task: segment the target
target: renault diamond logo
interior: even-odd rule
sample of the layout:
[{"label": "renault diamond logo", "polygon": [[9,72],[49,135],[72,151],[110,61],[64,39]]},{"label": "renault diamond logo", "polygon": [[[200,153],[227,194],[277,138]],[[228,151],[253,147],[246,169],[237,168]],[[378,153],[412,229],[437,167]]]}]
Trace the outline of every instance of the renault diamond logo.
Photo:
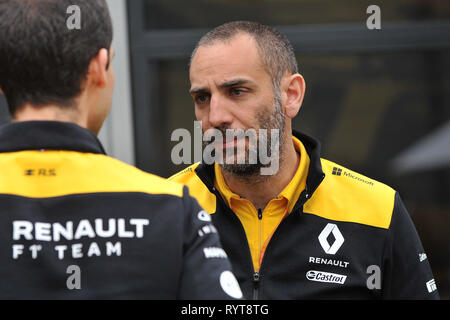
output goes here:
[{"label": "renault diamond logo", "polygon": [[[329,223],[323,230],[320,234],[318,238],[321,245],[325,253],[334,255],[337,252],[344,242],[344,239],[336,224],[333,224]],[[330,245],[327,239],[330,235],[331,233],[334,237],[334,242]]]}]

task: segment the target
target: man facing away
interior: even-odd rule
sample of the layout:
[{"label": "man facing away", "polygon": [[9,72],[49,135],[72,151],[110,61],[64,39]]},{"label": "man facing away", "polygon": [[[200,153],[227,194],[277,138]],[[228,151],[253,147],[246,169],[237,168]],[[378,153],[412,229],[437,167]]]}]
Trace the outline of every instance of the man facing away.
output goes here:
[{"label": "man facing away", "polygon": [[[114,81],[111,44],[113,27],[105,0],[0,0],[0,87],[6,97],[13,122],[0,128],[0,299],[239,299],[242,294],[209,217],[188,194],[187,187],[146,173],[106,156],[102,146],[96,136],[110,110]],[[66,27],[67,7],[77,4],[81,13],[81,30],[70,30]]]},{"label": "man facing away", "polygon": [[[292,130],[291,119],[296,116],[302,104],[305,93],[305,81],[299,73],[292,46],[284,36],[272,28],[254,22],[238,21],[225,24],[214,29],[201,38],[192,55],[190,67],[191,94],[195,105],[195,115],[205,133],[216,130],[225,138],[223,143],[210,142],[217,154],[221,154],[220,162],[196,164],[173,176],[171,180],[188,184],[191,193],[211,215],[245,296],[249,299],[435,299],[439,297],[429,264],[414,226],[397,192],[387,186],[320,157],[320,144],[316,139]],[[255,130],[257,142],[250,135],[239,138],[225,139],[227,133],[240,130]],[[261,160],[263,155],[275,156],[276,166]],[[249,162],[253,154],[258,154],[258,162]],[[268,174],[269,165],[276,169]]]}]

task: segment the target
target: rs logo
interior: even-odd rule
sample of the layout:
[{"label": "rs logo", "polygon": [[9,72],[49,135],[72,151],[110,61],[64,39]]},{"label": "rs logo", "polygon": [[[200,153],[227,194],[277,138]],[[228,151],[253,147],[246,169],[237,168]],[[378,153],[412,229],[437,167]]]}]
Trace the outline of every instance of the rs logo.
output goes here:
[{"label": "rs logo", "polygon": [[[326,225],[326,226],[322,231],[318,237],[320,243],[325,253],[333,255],[337,252],[344,242],[344,239],[341,233],[336,224],[332,224],[330,223]],[[331,233],[334,237],[334,242],[330,245],[327,239]]]}]

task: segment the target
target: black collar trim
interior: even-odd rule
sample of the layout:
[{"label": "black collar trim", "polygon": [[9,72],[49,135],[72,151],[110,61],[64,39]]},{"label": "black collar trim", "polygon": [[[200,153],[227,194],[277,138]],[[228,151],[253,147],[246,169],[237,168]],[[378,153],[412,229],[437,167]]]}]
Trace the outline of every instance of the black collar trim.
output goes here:
[{"label": "black collar trim", "polygon": [[30,121],[28,122],[22,122],[10,123],[0,126],[0,153],[15,152],[29,150],[59,150],[76,151],[85,153],[106,154],[104,149],[101,143],[95,135],[90,131],[72,123],[49,121]]}]

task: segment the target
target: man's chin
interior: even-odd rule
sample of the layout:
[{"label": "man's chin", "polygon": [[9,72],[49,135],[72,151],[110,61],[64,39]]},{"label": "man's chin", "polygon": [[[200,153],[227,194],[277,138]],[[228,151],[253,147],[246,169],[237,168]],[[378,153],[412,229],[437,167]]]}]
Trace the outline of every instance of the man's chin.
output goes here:
[{"label": "man's chin", "polygon": [[242,178],[258,176],[260,173],[261,165],[259,164],[232,164],[222,163],[224,164],[220,164],[221,168],[226,172]]}]

